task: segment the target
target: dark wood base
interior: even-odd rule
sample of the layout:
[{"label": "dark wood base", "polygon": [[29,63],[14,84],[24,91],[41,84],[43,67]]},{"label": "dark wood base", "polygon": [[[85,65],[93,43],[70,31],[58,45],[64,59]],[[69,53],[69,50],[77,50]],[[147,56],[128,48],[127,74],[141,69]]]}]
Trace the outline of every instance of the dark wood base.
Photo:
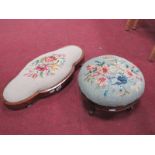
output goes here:
[{"label": "dark wood base", "polygon": [[94,115],[96,111],[101,111],[111,113],[115,113],[127,110],[131,110],[135,107],[133,106],[139,102],[139,100],[136,100],[136,101],[132,103],[127,105],[128,106],[120,106],[114,107],[106,106],[102,106],[95,103],[88,99],[85,95],[81,93],[82,95],[82,99],[86,105],[86,106],[88,110],[89,115]]}]

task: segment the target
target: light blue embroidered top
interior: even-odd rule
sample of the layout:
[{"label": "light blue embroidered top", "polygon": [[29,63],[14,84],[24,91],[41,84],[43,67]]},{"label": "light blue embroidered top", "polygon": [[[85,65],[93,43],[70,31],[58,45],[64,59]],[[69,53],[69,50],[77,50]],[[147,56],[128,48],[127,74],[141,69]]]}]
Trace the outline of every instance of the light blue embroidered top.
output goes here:
[{"label": "light blue embroidered top", "polygon": [[145,83],[143,75],[139,68],[134,65],[134,64],[123,58],[117,56],[111,55],[106,55],[102,56],[98,56],[100,57],[93,58],[86,62],[81,68],[78,79],[79,85],[80,88],[83,94],[89,99],[97,104],[105,106],[115,107],[120,106],[125,106],[131,103],[140,98],[144,91],[145,85]]}]

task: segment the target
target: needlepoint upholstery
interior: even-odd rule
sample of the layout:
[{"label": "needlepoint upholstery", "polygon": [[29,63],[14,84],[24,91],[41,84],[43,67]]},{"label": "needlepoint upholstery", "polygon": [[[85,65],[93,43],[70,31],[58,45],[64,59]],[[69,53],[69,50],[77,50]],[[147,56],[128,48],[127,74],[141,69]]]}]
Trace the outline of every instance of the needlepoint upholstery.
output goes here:
[{"label": "needlepoint upholstery", "polygon": [[83,94],[90,100],[95,103],[102,106],[114,107],[121,106],[125,106],[135,101],[140,98],[144,91],[145,85],[145,83],[143,75],[139,68],[131,62],[125,59],[118,56],[112,55],[103,55],[105,56],[101,56],[93,58],[87,61],[81,68],[78,79],[79,86],[82,93]]}]

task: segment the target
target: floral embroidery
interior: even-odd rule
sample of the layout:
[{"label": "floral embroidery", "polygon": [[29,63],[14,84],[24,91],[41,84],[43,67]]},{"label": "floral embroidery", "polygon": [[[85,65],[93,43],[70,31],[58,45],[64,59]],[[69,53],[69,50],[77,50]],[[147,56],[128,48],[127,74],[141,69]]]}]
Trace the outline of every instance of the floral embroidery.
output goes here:
[{"label": "floral embroidery", "polygon": [[[104,57],[101,57],[97,60],[93,61],[95,62],[86,66],[86,71],[87,71],[85,75],[84,80],[92,84],[95,83],[98,89],[99,88],[103,88],[104,90],[104,96],[107,96],[110,91],[112,92],[110,93],[116,93],[117,96],[122,96],[130,94],[130,93],[129,89],[128,91],[126,85],[129,84],[130,88],[135,90],[137,91],[140,89],[139,84],[139,82],[143,82],[142,76],[141,73],[138,68],[124,59],[122,59],[118,57],[106,56],[102,56]],[[135,82],[136,80],[136,84]]]},{"label": "floral embroidery", "polygon": [[106,78],[102,77],[97,79],[97,83],[100,87],[104,86],[106,82]]},{"label": "floral embroidery", "polygon": [[27,72],[27,73],[24,74],[24,76],[31,77],[31,78],[36,79],[38,77],[42,77],[42,78],[49,75],[54,75],[56,70],[57,70],[64,64],[65,60],[65,55],[63,54],[54,54],[51,56],[49,56],[38,59],[33,62],[26,68]]},{"label": "floral embroidery", "polygon": [[124,84],[128,83],[127,82],[127,77],[123,75],[119,76],[118,75],[117,80],[118,80],[115,84],[119,85]]}]

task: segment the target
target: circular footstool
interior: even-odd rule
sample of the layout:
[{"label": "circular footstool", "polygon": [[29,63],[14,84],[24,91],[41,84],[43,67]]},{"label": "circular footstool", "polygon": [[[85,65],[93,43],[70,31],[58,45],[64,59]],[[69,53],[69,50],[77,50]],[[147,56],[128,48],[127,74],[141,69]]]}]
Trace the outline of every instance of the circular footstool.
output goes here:
[{"label": "circular footstool", "polygon": [[144,91],[145,85],[145,83],[143,75],[139,68],[132,63],[125,59],[114,55],[103,55],[105,56],[101,56],[93,58],[87,61],[81,68],[78,79],[79,85],[82,95],[87,103],[89,103],[89,113],[92,114],[94,113],[96,109],[97,109],[110,112],[116,112],[121,111],[132,108],[134,104],[138,102]]}]

